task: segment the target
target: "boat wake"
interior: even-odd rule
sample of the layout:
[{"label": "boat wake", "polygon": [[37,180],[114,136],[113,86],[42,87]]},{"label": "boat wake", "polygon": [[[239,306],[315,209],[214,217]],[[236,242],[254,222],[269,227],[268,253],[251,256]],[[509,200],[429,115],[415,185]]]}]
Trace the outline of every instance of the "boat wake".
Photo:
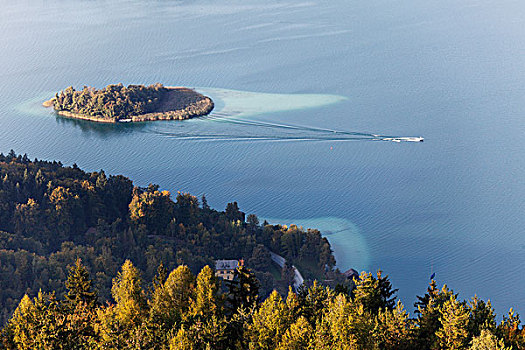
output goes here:
[{"label": "boat wake", "polygon": [[[198,130],[192,131],[191,128],[180,128],[171,131],[159,130],[153,132],[163,136],[183,140],[206,141],[248,141],[252,142],[287,141],[330,141],[334,142],[355,141],[387,141],[399,143],[402,142],[423,142],[423,137],[415,137],[384,135],[362,132],[356,132],[309,126],[267,122],[247,119],[238,119],[230,118],[233,116],[220,113],[214,113],[198,119],[216,123],[229,124],[229,128],[224,128],[227,132],[219,132],[221,128],[208,133]],[[235,133],[232,133],[231,125],[235,125]]]}]

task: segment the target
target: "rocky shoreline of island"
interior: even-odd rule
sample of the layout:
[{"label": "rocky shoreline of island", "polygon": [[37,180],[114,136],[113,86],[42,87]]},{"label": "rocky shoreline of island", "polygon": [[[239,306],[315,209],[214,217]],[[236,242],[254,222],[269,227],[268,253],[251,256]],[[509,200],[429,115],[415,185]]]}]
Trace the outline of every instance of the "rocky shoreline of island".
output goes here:
[{"label": "rocky shoreline of island", "polygon": [[[148,86],[132,85],[125,87],[121,84],[116,85],[109,85],[101,90],[86,87],[81,91],[76,91],[70,87],[56,94],[54,98],[43,102],[43,107],[53,107],[57,114],[64,117],[102,123],[141,122],[163,120],[184,120],[209,114],[214,109],[214,104],[211,98],[201,94],[192,89],[184,87],[166,87],[160,84]],[[140,110],[144,113],[135,113]]]}]

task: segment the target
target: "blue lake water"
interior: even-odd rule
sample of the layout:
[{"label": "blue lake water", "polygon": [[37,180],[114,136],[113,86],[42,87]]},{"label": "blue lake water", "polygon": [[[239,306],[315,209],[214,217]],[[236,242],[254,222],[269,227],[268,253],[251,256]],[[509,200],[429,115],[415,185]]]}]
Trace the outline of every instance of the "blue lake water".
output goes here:
[{"label": "blue lake water", "polygon": [[[525,2],[512,0],[346,1],[238,0],[212,1],[124,0],[0,1],[0,152],[26,153],[32,158],[59,160],[66,164],[130,176],[139,186],[153,182],[170,191],[188,191],[197,195],[205,193],[211,205],[223,209],[228,201],[236,200],[244,211],[285,224],[295,223],[322,229],[334,247],[340,269],[376,270],[380,266],[391,278],[407,308],[425,291],[431,271],[466,299],[476,294],[492,301],[500,314],[512,306],[525,313],[525,122]],[[101,87],[114,82],[193,86],[215,98],[218,107],[210,117],[185,121],[127,125],[102,125],[59,118],[39,105],[42,100],[68,85]],[[379,141],[383,136],[389,137],[424,136],[425,143]]]}]

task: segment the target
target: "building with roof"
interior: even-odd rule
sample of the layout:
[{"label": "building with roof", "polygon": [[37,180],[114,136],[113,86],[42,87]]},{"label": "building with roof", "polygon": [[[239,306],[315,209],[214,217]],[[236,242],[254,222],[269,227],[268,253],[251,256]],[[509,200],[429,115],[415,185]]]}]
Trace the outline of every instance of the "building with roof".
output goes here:
[{"label": "building with roof", "polygon": [[343,274],[347,279],[351,281],[356,280],[360,280],[360,276],[359,272],[352,268],[350,268],[350,269],[344,272]]},{"label": "building with roof", "polygon": [[215,275],[225,280],[233,280],[233,279],[235,275],[235,270],[239,267],[243,265],[243,261],[242,259],[240,260],[216,260],[215,263]]}]

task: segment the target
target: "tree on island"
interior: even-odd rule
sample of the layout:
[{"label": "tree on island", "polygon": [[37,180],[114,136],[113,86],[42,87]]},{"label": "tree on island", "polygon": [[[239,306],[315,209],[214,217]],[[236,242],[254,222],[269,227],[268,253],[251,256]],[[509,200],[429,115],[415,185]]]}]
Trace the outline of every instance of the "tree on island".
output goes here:
[{"label": "tree on island", "polygon": [[60,92],[55,95],[53,106],[56,111],[68,111],[85,115],[94,116],[98,116],[102,118],[119,120],[127,118],[131,116],[154,112],[167,92],[167,89],[160,83],[148,86],[140,85],[130,85],[126,87],[121,84],[109,85],[102,89],[98,90],[84,86],[83,90],[77,91],[71,86]]},{"label": "tree on island", "polygon": [[147,86],[143,85],[130,85],[126,87],[122,83],[109,85],[99,90],[85,86],[80,92],[70,86],[56,94],[54,98],[43,103],[45,107],[52,107],[61,115],[69,117],[103,122],[134,121],[184,119],[208,114],[213,108],[213,100],[191,89],[180,87],[165,87],[159,83]]}]

